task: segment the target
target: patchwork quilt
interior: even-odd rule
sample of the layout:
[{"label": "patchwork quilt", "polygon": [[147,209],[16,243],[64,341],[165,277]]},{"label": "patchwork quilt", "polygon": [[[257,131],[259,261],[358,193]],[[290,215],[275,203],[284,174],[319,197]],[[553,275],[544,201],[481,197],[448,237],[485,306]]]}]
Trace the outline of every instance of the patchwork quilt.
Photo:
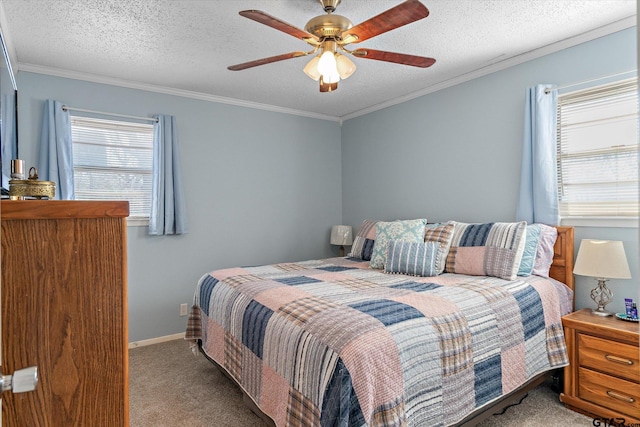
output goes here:
[{"label": "patchwork quilt", "polygon": [[228,372],[265,414],[279,426],[442,426],[454,424],[478,408],[517,388],[537,374],[567,365],[568,360],[560,317],[571,311],[573,292],[560,282],[536,276],[522,277],[509,281],[492,277],[445,274],[434,277],[419,277],[385,274],[369,267],[369,262],[346,257],[292,263],[218,270],[204,275],[197,285],[186,337],[195,342],[201,339],[204,352]]}]

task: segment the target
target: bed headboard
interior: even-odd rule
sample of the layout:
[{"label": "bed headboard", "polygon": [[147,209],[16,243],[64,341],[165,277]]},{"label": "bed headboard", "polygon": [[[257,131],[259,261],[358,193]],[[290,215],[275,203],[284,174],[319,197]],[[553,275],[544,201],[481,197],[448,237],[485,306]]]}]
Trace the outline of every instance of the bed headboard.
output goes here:
[{"label": "bed headboard", "polygon": [[554,248],[554,258],[550,270],[550,276],[555,279],[564,283],[574,291],[574,278],[573,274],[574,256],[574,228],[565,226],[555,226],[558,231],[558,236]]}]

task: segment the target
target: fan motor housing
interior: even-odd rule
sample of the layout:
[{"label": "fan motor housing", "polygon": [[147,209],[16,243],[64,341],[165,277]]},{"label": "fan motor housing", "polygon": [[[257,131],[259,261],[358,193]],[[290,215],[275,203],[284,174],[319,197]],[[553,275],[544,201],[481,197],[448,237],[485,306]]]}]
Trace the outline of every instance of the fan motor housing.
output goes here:
[{"label": "fan motor housing", "polygon": [[345,31],[353,27],[352,22],[346,17],[334,14],[328,14],[326,15],[320,15],[309,20],[305,27],[305,30],[310,33],[315,35],[320,38],[337,38]]}]

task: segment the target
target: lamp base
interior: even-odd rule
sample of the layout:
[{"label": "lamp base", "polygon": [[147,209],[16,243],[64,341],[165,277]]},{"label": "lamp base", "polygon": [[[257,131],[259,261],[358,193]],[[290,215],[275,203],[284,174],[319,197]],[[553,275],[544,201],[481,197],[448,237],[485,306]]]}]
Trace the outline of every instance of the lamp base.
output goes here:
[{"label": "lamp base", "polygon": [[592,309],[591,313],[595,315],[603,317],[611,316],[614,314],[605,310],[593,309]]},{"label": "lamp base", "polygon": [[605,306],[610,302],[613,296],[612,292],[606,285],[606,279],[602,278],[598,278],[598,284],[596,288],[592,289],[590,295],[593,300],[597,305],[598,307],[592,310],[592,314],[603,317],[611,316],[614,314],[605,310]]}]

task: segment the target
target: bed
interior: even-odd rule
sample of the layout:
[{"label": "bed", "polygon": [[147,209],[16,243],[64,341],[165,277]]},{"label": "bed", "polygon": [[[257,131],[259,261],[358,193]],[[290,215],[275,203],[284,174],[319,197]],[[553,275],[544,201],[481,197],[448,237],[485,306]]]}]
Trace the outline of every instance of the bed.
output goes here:
[{"label": "bed", "polygon": [[[412,244],[411,248],[431,249],[437,272],[425,276],[388,270],[395,259],[390,252],[392,244],[410,245],[402,239],[387,238],[384,269],[372,268],[373,261],[353,256],[356,249],[370,252],[373,246],[368,239],[356,237],[353,251],[346,257],[217,270],[204,274],[198,283],[185,337],[244,391],[246,403],[271,426],[421,426],[474,425],[546,379],[553,372],[569,364],[560,317],[573,310],[573,228],[553,227],[556,233],[548,266],[548,278],[533,274],[504,279],[504,265],[487,276],[475,270],[469,254],[484,256],[483,269],[500,257],[509,258],[509,249],[486,248],[481,244],[460,245],[457,223],[449,223],[448,245],[437,239],[426,246]],[[515,257],[522,257],[525,244],[521,243]],[[511,232],[503,234],[502,240],[514,240]],[[378,222],[378,243],[383,241]]]}]

